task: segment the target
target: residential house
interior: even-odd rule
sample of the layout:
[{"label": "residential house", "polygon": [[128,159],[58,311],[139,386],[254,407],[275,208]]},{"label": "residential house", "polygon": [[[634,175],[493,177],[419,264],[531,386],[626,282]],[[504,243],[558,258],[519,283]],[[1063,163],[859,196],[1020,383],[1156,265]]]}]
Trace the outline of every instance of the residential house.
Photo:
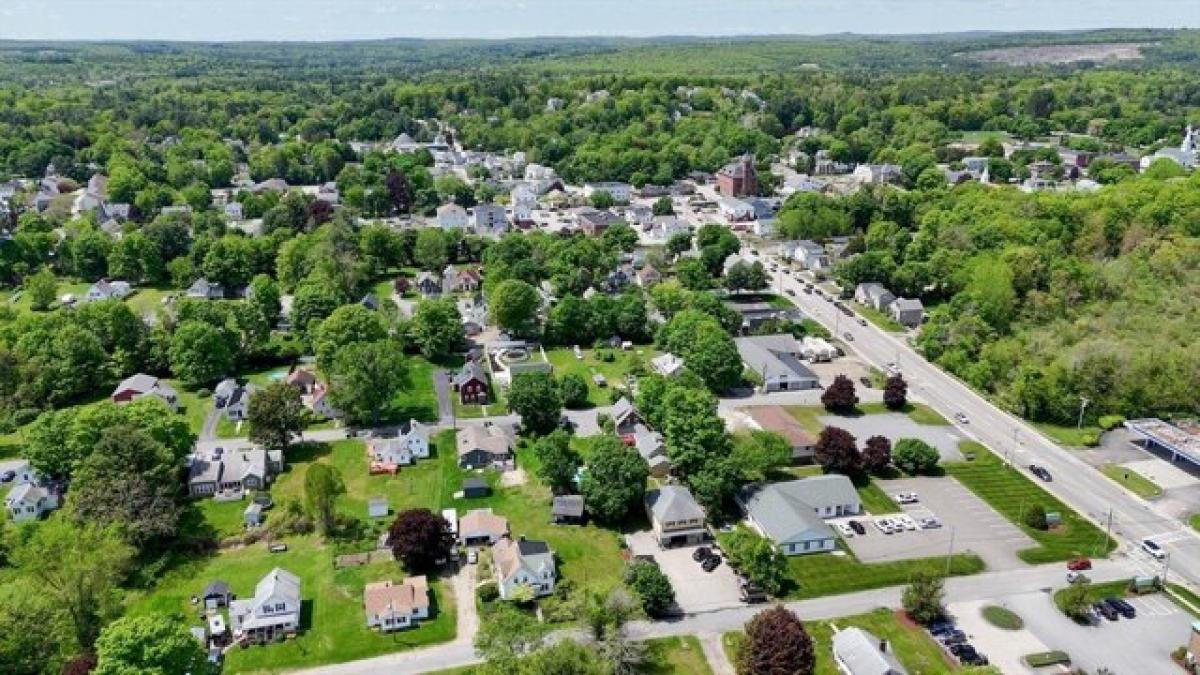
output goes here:
[{"label": "residential house", "polygon": [[218,608],[227,606],[234,598],[228,583],[222,580],[214,580],[205,586],[200,596],[200,599],[206,610],[215,610]]},{"label": "residential house", "polygon": [[466,546],[481,545],[492,545],[509,534],[509,524],[506,518],[493,513],[491,508],[470,510],[458,520],[458,537],[461,544]]},{"label": "residential house", "polygon": [[623,214],[628,223],[636,227],[645,228],[652,225],[655,217],[652,208],[644,205],[635,204],[629,206],[624,209]]},{"label": "residential house", "polygon": [[59,496],[49,488],[30,482],[24,482],[11,489],[5,498],[5,507],[13,521],[19,523],[37,519],[59,507]]},{"label": "residential house", "polygon": [[805,317],[799,309],[783,309],[764,302],[726,302],[726,306],[738,313],[741,318],[741,332],[745,334],[753,332],[767,322],[780,320],[785,321],[801,321]]},{"label": "residential house", "polygon": [[579,229],[589,236],[600,236],[608,227],[624,221],[610,211],[597,209],[590,207],[580,207],[575,214],[575,222]]},{"label": "residential house", "polygon": [[243,600],[230,601],[229,617],[235,640],[240,643],[265,643],[293,635],[299,630],[301,607],[301,583],[299,577],[284,569],[276,567],[257,584],[254,597]]},{"label": "residential house", "polygon": [[855,290],[855,301],[879,311],[886,311],[895,300],[895,296],[886,288],[882,284],[871,282],[858,284]]},{"label": "residential house", "polygon": [[506,537],[496,542],[492,548],[493,560],[501,599],[511,599],[520,586],[529,586],[537,598],[553,593],[556,581],[556,567],[553,552],[546,542],[522,537],[516,540]]},{"label": "residential house", "polygon": [[858,627],[847,627],[834,634],[831,641],[832,652],[839,670],[845,675],[907,675],[907,671],[889,647],[888,642]]},{"label": "residential house", "polygon": [[759,483],[743,486],[738,492],[735,498],[751,524],[759,533],[775,542],[783,554],[793,555],[831,551],[836,548],[836,535],[824,520],[862,514],[862,501],[850,480],[844,475],[831,474],[777,483]]},{"label": "residential house", "polygon": [[248,383],[240,383],[230,377],[218,383],[213,392],[214,407],[219,410],[224,410],[227,417],[232,421],[239,422],[247,419],[249,399],[258,388]]},{"label": "residential house", "polygon": [[661,282],[663,278],[661,273],[657,269],[651,265],[646,265],[636,272],[637,284],[643,288],[647,288]]},{"label": "residential house", "polygon": [[290,186],[283,178],[270,178],[254,185],[250,190],[256,194],[260,194],[268,192],[275,192],[280,193],[287,192]]},{"label": "residential house", "polygon": [[328,394],[328,387],[323,384],[317,384],[313,387],[311,396],[307,399],[307,406],[315,416],[321,419],[333,419],[341,416],[340,411],[335,408]]},{"label": "residential house", "polygon": [[448,293],[468,293],[478,291],[481,285],[481,278],[477,269],[468,267],[458,269],[451,265],[443,271],[443,292]]},{"label": "residential house", "polygon": [[761,390],[766,392],[798,390],[820,388],[819,377],[800,361],[801,346],[791,334],[781,334],[740,337],[734,339],[739,353],[746,367],[758,375],[762,379]]},{"label": "residential house", "polygon": [[922,322],[924,317],[924,308],[922,302],[918,299],[902,298],[898,298],[889,306],[889,311],[893,319],[899,323],[907,327],[912,328],[919,326]]},{"label": "residential house", "polygon": [[108,300],[111,299],[122,300],[132,294],[133,290],[130,284],[124,281],[110,281],[102,279],[91,286],[82,299],[85,302]]},{"label": "residential house", "polygon": [[469,499],[486,497],[490,495],[490,488],[486,480],[477,476],[471,476],[463,480],[462,487],[463,497]]},{"label": "residential house", "polygon": [[419,293],[426,297],[433,297],[440,296],[443,290],[441,278],[427,271],[423,271],[418,274],[415,285]]},{"label": "residential house", "polygon": [[325,202],[333,206],[337,206],[340,202],[340,192],[335,181],[330,181],[320,186],[317,191],[316,200]]},{"label": "residential house", "polygon": [[796,243],[794,258],[803,265],[805,269],[819,274],[831,268],[830,258],[824,246],[810,240],[801,240]]},{"label": "residential house", "polygon": [[607,192],[613,199],[616,203],[627,204],[631,201],[632,195],[632,188],[629,184],[617,182],[599,182],[597,183],[585,183],[583,187],[584,196],[590,200],[597,192]]},{"label": "residential house", "polygon": [[161,400],[173,409],[179,409],[179,398],[177,393],[170,385],[156,377],[142,373],[138,373],[125,379],[119,383],[110,396],[113,402],[119,404],[127,403],[145,396],[152,396]]},{"label": "residential house", "polygon": [[429,427],[411,418],[407,427],[396,437],[371,437],[367,442],[367,451],[372,462],[385,465],[398,466],[411,464],[417,459],[425,459],[430,457],[429,439],[430,433]]},{"label": "residential house", "polygon": [[478,361],[467,361],[452,382],[453,388],[459,394],[460,402],[465,405],[474,404],[487,405],[490,401],[490,387],[486,371]]},{"label": "residential house", "polygon": [[402,133],[392,141],[390,148],[397,153],[408,153],[415,152],[421,149],[421,144],[417,143],[408,133]]},{"label": "residential house", "polygon": [[758,406],[747,409],[747,413],[752,425],[763,431],[773,432],[787,440],[792,449],[792,462],[799,462],[808,463],[813,461],[817,438],[806,430],[787,410],[780,406]]},{"label": "residential house", "polygon": [[753,207],[753,233],[760,237],[769,237],[774,235],[777,221],[776,214],[778,209],[775,203],[761,198],[752,198],[745,201]]},{"label": "residential house", "polygon": [[[528,185],[522,184],[514,188],[510,194],[510,201],[512,209],[512,219],[515,226],[522,227],[531,226],[534,222],[533,213],[537,206],[537,195]],[[530,167],[526,167],[527,172]]]},{"label": "residential house", "polygon": [[511,465],[513,457],[513,436],[507,428],[498,424],[486,423],[481,425],[475,424],[466,427],[457,434],[457,454],[460,467],[475,469],[496,466],[506,468]]},{"label": "residential house", "polygon": [[754,220],[754,207],[749,203],[740,199],[729,197],[722,197],[718,199],[718,203],[721,215],[727,219],[730,223],[735,223],[748,222]]},{"label": "residential house", "polygon": [[13,475],[9,482],[14,486],[26,483],[40,484],[41,478],[39,474],[32,466],[28,460],[22,459],[13,459],[9,460],[0,461],[0,474],[5,474],[10,471]]},{"label": "residential house", "polygon": [[638,425],[645,423],[633,404],[626,397],[621,397],[613,405],[609,414],[615,425],[617,435],[624,435],[633,433]]},{"label": "residential house", "polygon": [[277,450],[268,451],[261,448],[245,448],[226,451],[221,447],[210,450],[198,450],[190,456],[188,470],[188,492],[192,497],[211,496],[239,498],[246,492],[265,489],[274,476],[282,470],[283,462],[282,453]]},{"label": "residential house", "polygon": [[860,184],[880,185],[900,182],[902,175],[901,169],[898,165],[890,164],[860,164],[853,171],[853,178]]},{"label": "residential house", "polygon": [[504,234],[508,228],[508,219],[505,207],[490,203],[488,204],[479,204],[474,207],[473,215],[475,231],[479,234],[489,234],[497,236]]},{"label": "residential house", "polygon": [[583,495],[559,495],[554,497],[552,504],[552,521],[557,524],[581,524],[583,520],[585,504]]},{"label": "residential house", "polygon": [[670,353],[666,353],[651,359],[651,367],[657,373],[665,377],[669,378],[673,377],[681,372],[685,366],[683,360],[679,357]]},{"label": "residential house", "polygon": [[218,283],[211,283],[206,279],[202,277],[194,282],[186,291],[186,296],[189,298],[211,300],[223,299],[225,296],[225,290],[222,284]]},{"label": "residential house", "polygon": [[646,492],[644,501],[654,537],[662,547],[669,547],[696,544],[708,539],[709,534],[704,524],[705,514],[688,489],[681,485],[665,485]]},{"label": "residential house", "polygon": [[437,210],[437,221],[439,226],[443,229],[463,229],[467,227],[469,223],[467,211],[461,205],[450,203],[441,206]]},{"label": "residential house", "polygon": [[751,154],[746,154],[719,170],[717,174],[717,182],[718,190],[724,197],[731,197],[752,196],[758,194],[758,177],[755,164],[755,157]]},{"label": "residential house", "polygon": [[1142,170],[1148,169],[1153,162],[1159,159],[1168,159],[1189,170],[1196,168],[1200,163],[1200,130],[1187,125],[1182,142],[1178,148],[1168,147],[1161,148],[1153,154],[1142,158],[1139,165]]},{"label": "residential house", "polygon": [[651,475],[660,479],[666,478],[671,469],[671,462],[666,453],[665,442],[663,436],[644,425],[637,425],[632,433],[622,437],[625,444],[633,446],[647,463]]},{"label": "residential house", "polygon": [[376,628],[385,633],[415,626],[421,620],[429,618],[430,598],[426,576],[413,576],[398,585],[389,580],[365,584],[363,595],[363,604],[368,628]]},{"label": "residential house", "polygon": [[653,220],[653,225],[650,231],[651,238],[657,241],[661,241],[666,242],[673,236],[677,234],[690,234],[691,229],[686,220],[675,216],[655,216]]}]

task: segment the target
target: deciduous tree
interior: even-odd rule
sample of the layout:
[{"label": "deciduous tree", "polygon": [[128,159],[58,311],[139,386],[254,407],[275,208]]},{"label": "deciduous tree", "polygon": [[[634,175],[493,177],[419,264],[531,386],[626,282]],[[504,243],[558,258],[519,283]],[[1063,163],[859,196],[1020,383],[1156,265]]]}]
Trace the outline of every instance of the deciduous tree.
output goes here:
[{"label": "deciduous tree", "polygon": [[587,383],[583,376],[576,373],[565,373],[558,381],[563,406],[569,409],[578,409],[587,407],[589,403],[588,396],[589,391]]},{"label": "deciduous tree", "polygon": [[454,352],[464,341],[465,335],[461,314],[452,298],[422,300],[418,304],[408,328],[413,342],[426,358],[435,359],[444,358]]},{"label": "deciduous tree", "polygon": [[897,373],[888,377],[885,383],[883,395],[883,401],[886,407],[892,410],[903,410],[907,404],[907,384],[901,375]]},{"label": "deciduous tree", "polygon": [[249,400],[247,414],[250,440],[273,450],[285,450],[295,436],[300,435],[304,427],[303,421],[304,409],[298,388],[284,382],[274,382],[256,392]]},{"label": "deciduous tree", "polygon": [[851,413],[855,410],[859,400],[856,393],[854,383],[846,375],[837,375],[834,380],[826,389],[822,395],[821,400],[823,405],[828,411],[840,414],[846,414]]},{"label": "deciduous tree", "polygon": [[523,372],[514,376],[508,392],[508,403],[510,410],[521,417],[521,424],[524,431],[536,434],[548,434],[558,426],[562,411],[562,402],[558,386],[551,374],[546,372]]},{"label": "deciduous tree", "polygon": [[625,577],[625,582],[638,598],[644,612],[652,618],[663,617],[675,602],[675,592],[668,577],[657,565],[639,561],[635,561],[626,568]]},{"label": "deciduous tree", "polygon": [[413,574],[426,573],[434,570],[438,560],[444,559],[448,555],[453,542],[448,523],[441,516],[426,509],[420,508],[401,511],[391,526],[389,532],[389,543],[396,558],[404,563],[406,570]]},{"label": "deciduous tree", "polygon": [[746,624],[746,637],[738,654],[736,671],[741,675],[812,675],[815,667],[815,656],[813,642],[796,614],[779,605],[758,614]]},{"label": "deciduous tree", "polygon": [[595,438],[588,464],[580,485],[588,512],[598,522],[611,524],[623,522],[633,512],[641,506],[649,471],[647,463],[637,451],[627,446],[618,437],[607,435]]},{"label": "deciduous tree", "polygon": [[329,372],[330,387],[329,394],[335,407],[344,414],[351,423],[377,423],[384,412],[409,382],[409,371],[400,346],[392,341],[385,340],[376,342],[351,344],[339,349]]},{"label": "deciduous tree", "polygon": [[581,463],[580,457],[570,445],[571,436],[565,431],[560,429],[539,438],[533,443],[533,453],[538,461],[538,477],[556,493],[565,493],[572,490],[576,473]]},{"label": "deciduous tree", "polygon": [[189,632],[187,625],[175,617],[130,616],[118,619],[104,628],[96,644],[97,665],[93,673],[97,675],[128,675],[132,673],[144,673],[150,675],[166,675],[174,673],[187,673],[199,675],[210,671],[204,646]]},{"label": "deciduous tree", "polygon": [[891,442],[886,436],[876,435],[867,439],[862,455],[864,467],[872,473],[879,473],[885,471],[891,464]]},{"label": "deciduous tree", "polygon": [[337,468],[325,463],[313,463],[306,469],[304,479],[304,494],[306,506],[310,514],[316,521],[321,531],[328,536],[335,526],[335,506],[337,498],[346,491],[342,477]]},{"label": "deciduous tree", "polygon": [[906,612],[916,621],[927,624],[941,617],[943,613],[943,578],[938,574],[924,570],[917,570],[911,576],[909,585],[905,589],[902,596],[902,604]]},{"label": "deciduous tree", "polygon": [[387,336],[387,331],[378,313],[358,304],[341,306],[321,322],[314,337],[314,348],[319,366],[323,369],[329,369],[337,353],[345,346],[357,343],[368,343],[384,340]]},{"label": "deciduous tree", "polygon": [[221,330],[205,322],[197,321],[186,321],[178,327],[171,341],[170,354],[171,369],[174,374],[189,385],[200,385],[214,382],[231,371],[234,359],[228,340]]},{"label": "deciduous tree", "polygon": [[35,311],[45,311],[56,301],[58,284],[57,279],[52,271],[47,267],[43,267],[34,274],[26,278],[24,282],[24,289],[29,298],[30,308]]},{"label": "deciduous tree", "polygon": [[516,279],[510,279],[498,283],[489,295],[489,312],[491,321],[504,330],[517,336],[530,335],[536,331],[537,313],[542,299],[536,289],[526,282]]},{"label": "deciduous tree", "polygon": [[937,465],[940,457],[937,450],[922,440],[910,438],[903,438],[896,443],[892,451],[892,461],[899,468],[909,474],[919,474],[931,472]]},{"label": "deciduous tree", "polygon": [[856,473],[862,469],[863,460],[853,435],[847,431],[838,427],[827,426],[821,432],[814,450],[814,460],[826,470],[846,474]]}]

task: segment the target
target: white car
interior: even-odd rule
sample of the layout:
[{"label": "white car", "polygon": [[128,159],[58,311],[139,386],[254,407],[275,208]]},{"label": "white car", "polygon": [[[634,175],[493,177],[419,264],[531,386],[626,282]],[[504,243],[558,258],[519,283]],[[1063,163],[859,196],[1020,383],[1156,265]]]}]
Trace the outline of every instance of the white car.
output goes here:
[{"label": "white car", "polygon": [[854,536],[854,531],[847,523],[839,522],[835,523],[835,527],[840,535],[844,538],[849,538]]},{"label": "white car", "polygon": [[903,516],[898,519],[899,524],[903,527],[904,530],[913,531],[917,530],[917,524],[911,517],[907,516]]},{"label": "white car", "polygon": [[923,529],[936,529],[941,527],[942,523],[935,517],[930,516],[922,519],[921,518],[920,525]]},{"label": "white car", "polygon": [[476,564],[478,561],[478,553],[475,549],[471,549],[468,553],[467,558],[467,562],[470,564]]},{"label": "white car", "polygon": [[1146,539],[1142,541],[1141,546],[1144,551],[1156,559],[1161,560],[1165,559],[1167,554],[1161,546],[1151,539]]},{"label": "white car", "polygon": [[962,424],[969,424],[969,419],[963,412],[959,412],[954,415],[955,420]]},{"label": "white car", "polygon": [[895,500],[899,504],[913,504],[919,502],[919,498],[916,492],[901,492],[894,495]]}]

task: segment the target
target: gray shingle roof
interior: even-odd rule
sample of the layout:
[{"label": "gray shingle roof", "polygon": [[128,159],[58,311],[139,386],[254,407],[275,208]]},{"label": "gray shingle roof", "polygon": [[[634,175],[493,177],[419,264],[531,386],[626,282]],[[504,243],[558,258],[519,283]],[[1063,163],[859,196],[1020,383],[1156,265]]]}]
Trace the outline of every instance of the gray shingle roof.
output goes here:
[{"label": "gray shingle roof", "polygon": [[674,522],[705,518],[705,514],[688,489],[678,485],[667,485],[656,489],[648,491],[645,496],[646,504],[656,520],[660,522]]},{"label": "gray shingle roof", "polygon": [[898,661],[892,652],[880,650],[881,640],[868,632],[856,627],[849,627],[835,634],[832,639],[832,650],[851,675],[907,675],[907,671]]},{"label": "gray shingle roof", "polygon": [[832,531],[816,511],[825,507],[858,503],[860,498],[849,479],[840,475],[828,475],[778,483],[746,485],[739,490],[738,498],[749,515],[767,536],[779,543],[829,538],[833,537]]}]

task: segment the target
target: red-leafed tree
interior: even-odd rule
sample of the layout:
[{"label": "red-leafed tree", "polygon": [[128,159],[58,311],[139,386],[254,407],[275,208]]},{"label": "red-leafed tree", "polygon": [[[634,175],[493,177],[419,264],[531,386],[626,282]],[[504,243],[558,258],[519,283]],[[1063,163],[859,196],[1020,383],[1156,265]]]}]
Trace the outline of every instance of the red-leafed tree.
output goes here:
[{"label": "red-leafed tree", "polygon": [[448,524],[445,519],[427,509],[411,509],[400,513],[390,528],[389,542],[396,558],[402,561],[409,573],[424,573],[432,570],[436,565],[436,561],[444,558],[449,554],[452,542]]},{"label": "red-leafed tree", "polygon": [[838,375],[822,395],[821,401],[825,408],[831,412],[843,414],[849,413],[854,411],[859,401],[852,381],[846,375]]},{"label": "red-leafed tree", "polygon": [[847,474],[858,472],[863,468],[863,458],[857,446],[855,437],[847,431],[838,427],[828,426],[822,430],[814,450],[815,459],[825,470]]},{"label": "red-leafed tree", "polygon": [[886,437],[878,435],[869,438],[866,442],[862,455],[864,467],[870,472],[878,473],[887,469],[891,463],[891,441]]},{"label": "red-leafed tree", "polygon": [[740,675],[812,675],[815,667],[815,657],[813,641],[796,615],[782,606],[777,606],[758,614],[746,624],[745,639],[738,654],[737,671]]},{"label": "red-leafed tree", "polygon": [[901,410],[907,405],[907,385],[900,373],[887,377],[883,393],[883,401],[886,407],[892,410]]}]

